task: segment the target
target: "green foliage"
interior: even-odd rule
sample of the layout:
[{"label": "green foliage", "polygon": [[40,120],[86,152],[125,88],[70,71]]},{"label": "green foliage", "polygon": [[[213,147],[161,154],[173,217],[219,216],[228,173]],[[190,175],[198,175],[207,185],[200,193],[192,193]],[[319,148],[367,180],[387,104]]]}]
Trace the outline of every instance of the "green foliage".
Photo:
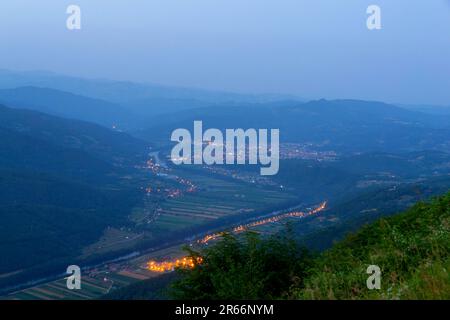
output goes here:
[{"label": "green foliage", "polygon": [[[450,242],[450,193],[440,198],[434,199],[430,204],[418,203],[406,212],[387,219],[382,219],[371,225],[365,227],[357,233],[348,237],[323,254],[309,271],[310,275],[306,281],[306,288],[295,288],[291,297],[302,299],[439,299],[448,298],[450,285],[449,272]],[[366,286],[367,275],[366,270],[369,265],[378,265],[382,272],[382,285],[381,290],[368,290]]]},{"label": "green foliage", "polygon": [[305,272],[312,259],[308,252],[304,248],[299,248],[288,230],[284,237],[271,237],[265,240],[255,233],[247,233],[242,240],[230,235],[226,235],[215,245],[198,252],[187,249],[193,258],[202,257],[203,262],[191,270],[177,270],[182,277],[174,283],[172,293],[175,298],[184,299],[273,299],[285,296],[288,292],[289,286],[293,283],[301,284],[302,280],[305,276]]}]

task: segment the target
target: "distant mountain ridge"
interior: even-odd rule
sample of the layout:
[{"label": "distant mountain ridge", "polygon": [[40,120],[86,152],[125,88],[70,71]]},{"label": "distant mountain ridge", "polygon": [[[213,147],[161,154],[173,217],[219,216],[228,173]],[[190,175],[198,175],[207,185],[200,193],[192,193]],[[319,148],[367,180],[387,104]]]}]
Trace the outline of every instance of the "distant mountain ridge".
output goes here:
[{"label": "distant mountain ridge", "polygon": [[194,108],[227,104],[246,103],[255,103],[283,100],[299,100],[299,98],[291,95],[265,94],[244,94],[198,89],[139,83],[135,83],[128,81],[117,81],[98,79],[88,79],[61,75],[49,72],[25,72],[6,70],[0,70],[0,89],[10,89],[29,86],[50,88],[96,99],[106,100],[126,107],[128,111],[142,115],[152,115]]},{"label": "distant mountain ridge", "polygon": [[29,109],[67,118],[93,122],[110,128],[114,127],[121,128],[125,128],[130,126],[136,118],[129,110],[117,104],[98,99],[90,98],[58,90],[52,89],[29,86],[27,87],[21,87],[13,89],[4,89],[0,90],[0,103],[16,108]]},{"label": "distant mountain ridge", "polygon": [[205,108],[189,110],[166,116],[155,117],[150,127],[138,134],[143,138],[150,140],[168,138],[173,130],[177,128],[192,128],[194,120],[202,120],[204,128],[279,128],[281,142],[312,143],[325,149],[337,150],[343,152],[364,152],[368,151],[393,152],[408,152],[427,149],[442,150],[450,150],[450,118],[425,114],[406,110],[386,103],[351,100],[319,100],[305,103],[291,103],[284,105],[273,103],[241,106],[241,107],[232,106],[220,109]]}]

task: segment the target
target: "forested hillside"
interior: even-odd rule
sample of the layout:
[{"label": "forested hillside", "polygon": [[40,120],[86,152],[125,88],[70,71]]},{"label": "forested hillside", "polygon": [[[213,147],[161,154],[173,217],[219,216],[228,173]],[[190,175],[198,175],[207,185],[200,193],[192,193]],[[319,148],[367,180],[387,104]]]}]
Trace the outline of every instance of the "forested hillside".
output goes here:
[{"label": "forested hillside", "polygon": [[59,272],[81,254],[82,248],[96,241],[107,227],[118,227],[128,224],[127,217],[134,206],[142,200],[142,193],[138,186],[129,186],[124,177],[135,172],[134,166],[143,162],[146,149],[146,144],[123,133],[116,132],[97,125],[85,122],[65,119],[33,111],[17,109],[0,106],[0,132],[2,136],[0,140],[0,255],[0,275],[7,275],[0,278],[0,287],[6,287],[17,282],[40,277],[52,272]]}]

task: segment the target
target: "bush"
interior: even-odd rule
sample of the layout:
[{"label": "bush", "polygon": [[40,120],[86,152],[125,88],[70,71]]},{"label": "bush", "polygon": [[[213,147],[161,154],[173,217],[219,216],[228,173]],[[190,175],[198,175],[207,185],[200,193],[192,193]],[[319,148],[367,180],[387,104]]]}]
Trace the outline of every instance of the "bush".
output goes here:
[{"label": "bush", "polygon": [[286,296],[292,283],[300,286],[306,276],[306,271],[310,265],[312,260],[311,256],[306,249],[299,247],[293,239],[291,231],[287,230],[283,236],[273,236],[264,240],[257,234],[249,232],[239,239],[229,234],[225,235],[218,243],[199,252],[186,248],[192,258],[202,257],[202,263],[190,270],[179,269],[180,279],[173,284],[172,289],[173,298],[182,299],[274,299]]}]

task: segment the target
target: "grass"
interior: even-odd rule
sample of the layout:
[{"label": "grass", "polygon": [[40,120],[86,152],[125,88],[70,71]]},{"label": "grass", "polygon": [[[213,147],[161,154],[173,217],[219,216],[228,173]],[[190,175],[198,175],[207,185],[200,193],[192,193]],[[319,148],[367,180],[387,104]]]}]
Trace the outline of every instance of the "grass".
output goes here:
[{"label": "grass", "polygon": [[[430,204],[419,203],[406,212],[386,219],[382,219],[370,225],[364,227],[357,233],[349,236],[319,257],[312,268],[303,288],[294,288],[292,297],[298,299],[448,299],[450,295],[449,259],[450,255],[450,194],[434,200]],[[381,269],[381,290],[368,290],[366,284],[367,276],[366,270],[369,265],[378,265]]]}]

